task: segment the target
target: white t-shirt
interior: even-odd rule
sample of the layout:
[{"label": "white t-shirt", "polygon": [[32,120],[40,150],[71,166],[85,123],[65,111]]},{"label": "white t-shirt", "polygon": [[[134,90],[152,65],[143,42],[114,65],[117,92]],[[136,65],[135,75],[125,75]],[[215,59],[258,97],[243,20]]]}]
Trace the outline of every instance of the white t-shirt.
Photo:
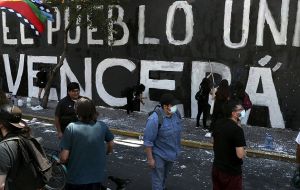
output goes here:
[{"label": "white t-shirt", "polygon": [[300,145],[300,132],[299,132],[296,139],[295,140],[297,143],[298,144]]}]

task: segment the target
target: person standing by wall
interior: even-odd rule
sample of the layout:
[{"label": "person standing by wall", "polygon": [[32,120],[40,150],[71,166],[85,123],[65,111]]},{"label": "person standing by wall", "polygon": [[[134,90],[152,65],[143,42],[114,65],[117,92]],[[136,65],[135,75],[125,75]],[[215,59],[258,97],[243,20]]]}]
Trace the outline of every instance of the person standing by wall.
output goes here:
[{"label": "person standing by wall", "polygon": [[212,174],[213,190],[242,190],[242,169],[243,159],[246,154],[244,147],[246,146],[246,143],[243,130],[240,125],[239,122],[245,111],[241,104],[238,101],[230,100],[224,104],[224,114],[225,118],[221,119],[218,119],[212,129],[213,142],[214,158],[212,170]]},{"label": "person standing by wall", "polygon": [[42,92],[46,86],[48,79],[48,73],[45,68],[43,68],[36,74],[37,80],[37,82],[36,83],[39,88],[38,97],[39,101],[41,101],[41,96]]},{"label": "person standing by wall", "polygon": [[233,99],[237,100],[241,102],[244,109],[245,109],[246,113],[245,117],[241,120],[241,124],[242,124],[246,125],[249,117],[250,112],[252,107],[252,103],[249,96],[245,91],[245,87],[242,82],[238,81],[234,86],[232,95],[232,99]]},{"label": "person standing by wall", "polygon": [[75,103],[80,97],[80,88],[78,83],[76,82],[72,82],[67,85],[67,96],[62,99],[61,99],[57,105],[55,112],[55,126],[57,130],[58,138],[61,138],[65,129],[69,123],[77,121],[77,116],[74,109]]},{"label": "person standing by wall", "polygon": [[[106,178],[105,170],[106,164],[106,154],[110,153],[112,152],[114,136],[106,125],[105,123],[97,120],[98,113],[94,104],[93,101],[86,97],[80,97],[75,105],[76,114],[78,115],[79,120],[78,122],[70,123],[65,130],[60,145],[62,150],[60,154],[60,163],[67,163],[67,179],[66,190],[89,190],[100,189]],[[106,143],[106,149],[105,146],[105,141]]]},{"label": "person standing by wall", "polygon": [[[176,106],[178,102],[172,94],[163,94],[160,100],[161,107],[159,108],[157,113],[155,112],[150,115],[147,121],[146,126],[144,133],[144,143],[145,149],[147,156],[148,164],[151,169],[152,175],[152,190],[162,190],[166,189],[166,182],[167,176],[171,169],[175,160],[176,160],[180,153],[181,147],[181,137],[182,125],[181,116]],[[160,118],[163,120],[160,122]]]},{"label": "person standing by wall", "polygon": [[226,79],[222,79],[220,83],[215,94],[215,101],[212,116],[212,124],[217,120],[224,117],[222,108],[225,102],[226,103],[230,98],[230,90],[228,81]]},{"label": "person standing by wall", "polygon": [[200,126],[199,122],[201,114],[203,113],[203,128],[207,130],[207,126],[206,122],[209,115],[210,106],[208,102],[209,98],[209,94],[211,90],[210,87],[210,82],[208,78],[203,78],[203,79],[199,87],[199,91],[196,93],[195,98],[197,101],[198,107],[198,111],[196,119],[196,127],[198,127]]},{"label": "person standing by wall", "polygon": [[145,89],[145,86],[143,84],[139,84],[139,85],[127,88],[124,90],[126,91],[125,94],[127,100],[126,111],[127,109],[127,114],[129,114],[133,112],[135,106],[140,103],[144,104],[143,98],[144,99],[142,95]]}]

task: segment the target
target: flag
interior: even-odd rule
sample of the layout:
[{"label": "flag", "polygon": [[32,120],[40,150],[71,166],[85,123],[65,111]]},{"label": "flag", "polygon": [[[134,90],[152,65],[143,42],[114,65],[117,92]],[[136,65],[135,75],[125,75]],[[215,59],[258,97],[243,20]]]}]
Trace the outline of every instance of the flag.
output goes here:
[{"label": "flag", "polygon": [[36,35],[40,35],[44,30],[44,23],[48,20],[53,20],[53,13],[52,15],[53,10],[48,8],[39,1],[37,0],[0,0],[0,10],[3,10],[7,12],[15,14],[19,19],[20,21],[21,22],[28,26],[33,30]]}]

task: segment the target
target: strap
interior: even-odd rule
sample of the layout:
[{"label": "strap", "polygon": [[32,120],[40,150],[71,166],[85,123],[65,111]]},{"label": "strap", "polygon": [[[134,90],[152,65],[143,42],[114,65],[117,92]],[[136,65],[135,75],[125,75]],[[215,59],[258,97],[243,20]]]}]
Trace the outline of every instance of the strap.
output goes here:
[{"label": "strap", "polygon": [[158,109],[155,109],[154,111],[158,116],[158,131],[160,129],[163,123],[163,114],[162,114],[160,109],[156,108]]},{"label": "strap", "polygon": [[3,140],[0,142],[4,142],[13,141],[16,140],[14,141],[19,140],[20,140],[20,137],[16,136],[15,137],[11,137]]}]

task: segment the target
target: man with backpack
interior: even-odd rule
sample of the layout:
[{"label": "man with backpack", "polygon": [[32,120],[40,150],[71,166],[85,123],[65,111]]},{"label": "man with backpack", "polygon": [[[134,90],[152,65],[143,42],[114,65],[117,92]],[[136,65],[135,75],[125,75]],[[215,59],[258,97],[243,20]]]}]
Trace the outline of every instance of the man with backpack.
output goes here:
[{"label": "man with backpack", "polygon": [[148,164],[151,169],[152,175],[152,190],[165,190],[166,186],[165,184],[167,176],[171,169],[174,162],[177,158],[180,153],[181,147],[181,139],[182,123],[181,116],[176,106],[178,102],[172,94],[163,94],[160,101],[161,107],[154,110],[152,114],[148,118],[145,129],[144,134],[144,141],[145,149],[147,156]]},{"label": "man with backpack", "polygon": [[[17,106],[4,105],[0,107],[0,136],[1,140],[0,145],[0,190],[8,189],[9,190],[35,190],[40,189],[45,186],[47,180],[49,180],[51,176],[51,163],[48,161],[39,143],[30,136],[30,129],[22,119],[22,112]],[[39,151],[43,152],[43,157],[41,154]],[[37,161],[38,159],[42,162]],[[38,166],[40,170],[37,169]]]}]

